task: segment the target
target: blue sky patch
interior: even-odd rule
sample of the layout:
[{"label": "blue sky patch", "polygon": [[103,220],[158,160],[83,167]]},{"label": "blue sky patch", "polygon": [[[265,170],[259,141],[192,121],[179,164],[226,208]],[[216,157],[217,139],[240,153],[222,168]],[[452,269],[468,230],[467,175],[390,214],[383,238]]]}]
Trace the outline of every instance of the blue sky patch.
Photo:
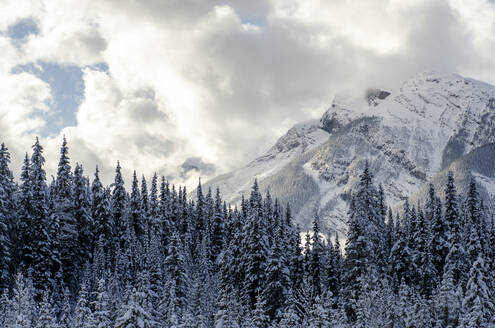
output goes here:
[{"label": "blue sky patch", "polygon": [[[74,65],[62,65],[46,62],[40,62],[37,64],[29,64],[16,66],[12,71],[13,74],[24,72],[32,74],[36,76],[50,85],[53,98],[52,110],[48,113],[41,114],[46,123],[45,127],[40,133],[42,136],[55,135],[64,127],[76,125],[76,116],[77,110],[84,99],[84,85],[82,68]],[[105,63],[99,63],[94,65],[88,66],[92,69],[108,72],[108,65]]]},{"label": "blue sky patch", "polygon": [[[43,136],[53,135],[58,133],[63,127],[76,125],[76,112],[84,97],[84,86],[83,75],[81,67],[70,65],[60,65],[46,62],[42,62],[36,65],[34,64],[20,65],[14,68],[12,73],[16,73],[27,72],[36,76],[49,84],[52,92],[53,99],[52,110],[48,113],[41,114],[46,123],[45,128],[39,133]],[[90,67],[94,69],[108,71],[107,65],[102,63]]]},{"label": "blue sky patch", "polygon": [[107,64],[102,62],[103,63],[98,63],[94,65],[88,66],[92,69],[105,72],[108,72],[109,68]]},{"label": "blue sky patch", "polygon": [[7,32],[7,36],[12,39],[15,44],[23,43],[29,35],[33,34],[36,35],[40,32],[37,23],[31,18],[27,18],[21,20],[15,24],[9,26]]},{"label": "blue sky patch", "polygon": [[241,23],[245,24],[249,24],[254,25],[260,27],[264,27],[266,23],[265,19],[263,16],[257,15],[248,15],[241,17]]}]

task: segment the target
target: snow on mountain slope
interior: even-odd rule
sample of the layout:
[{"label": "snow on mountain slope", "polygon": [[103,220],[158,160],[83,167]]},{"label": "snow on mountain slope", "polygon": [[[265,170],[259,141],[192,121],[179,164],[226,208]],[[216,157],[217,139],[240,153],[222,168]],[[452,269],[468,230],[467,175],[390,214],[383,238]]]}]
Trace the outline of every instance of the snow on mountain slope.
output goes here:
[{"label": "snow on mountain slope", "polygon": [[206,186],[212,186],[219,187],[226,201],[234,203],[240,200],[240,196],[251,188],[255,178],[261,181],[273,174],[277,172],[288,163],[305,152],[323,143],[328,139],[329,135],[326,131],[321,128],[317,120],[311,120],[306,122],[296,124],[269,149],[266,153],[240,169],[230,173],[216,177],[208,182]]},{"label": "snow on mountain slope", "polygon": [[[368,92],[366,97],[348,98],[337,96],[332,105],[318,122],[310,122],[296,125],[265,154],[239,170],[213,179],[207,185],[220,188],[228,200],[235,202],[248,193],[253,181],[257,178],[262,189],[268,190],[283,202],[290,202],[299,223],[306,228],[317,210],[329,229],[345,233],[348,195],[355,185],[366,160],[370,162],[377,183],[381,183],[388,201],[393,206],[416,192],[427,181],[436,178],[455,163],[460,163],[477,149],[495,142],[495,87],[482,82],[447,73],[423,72],[404,82],[398,91],[392,93],[375,89]],[[477,179],[489,189],[495,184],[495,175],[485,174],[475,171],[475,162],[466,161],[472,166],[463,166],[463,184],[468,176],[478,174]],[[492,165],[487,156],[477,156],[479,160],[487,161],[486,165]]]}]

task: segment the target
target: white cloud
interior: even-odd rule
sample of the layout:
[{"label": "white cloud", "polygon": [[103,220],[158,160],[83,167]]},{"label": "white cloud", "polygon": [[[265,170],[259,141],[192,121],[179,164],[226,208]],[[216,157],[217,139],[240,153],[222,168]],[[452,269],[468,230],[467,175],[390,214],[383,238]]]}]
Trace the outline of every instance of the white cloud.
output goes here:
[{"label": "white cloud", "polygon": [[35,76],[28,73],[12,74],[11,71],[14,66],[20,63],[18,50],[13,45],[7,37],[0,35],[0,51],[2,58],[0,66],[0,134],[1,138],[0,142],[6,143],[10,149],[15,160],[13,165],[19,167],[22,162],[24,152],[28,150],[32,141],[30,132],[37,131],[46,124],[39,114],[50,110],[49,104],[52,100],[51,91],[49,85]]},{"label": "white cloud", "polygon": [[[15,122],[16,128],[0,132],[3,139],[11,141],[11,148],[20,149],[31,143],[43,122],[33,116],[36,110],[49,110],[50,90],[46,83],[29,74],[14,75],[9,72],[15,65],[42,61],[83,66],[104,62],[109,66],[108,73],[84,67],[85,99],[77,112],[77,126],[62,129],[69,139],[73,159],[85,163],[88,175],[97,163],[103,166],[108,182],[111,178],[116,160],[120,159],[128,174],[134,168],[148,176],[154,171],[180,177],[182,164],[192,157],[204,165],[214,164],[219,174],[245,162],[268,147],[282,131],[295,122],[318,116],[330,102],[332,94],[344,89],[359,92],[370,86],[392,88],[417,71],[427,69],[450,70],[494,83],[495,62],[492,55],[495,45],[494,35],[495,9],[488,1],[374,1],[325,1],[321,0],[221,1],[180,0],[164,1],[39,1],[17,0],[0,3],[0,10],[7,18],[0,21],[0,32],[21,19],[30,17],[39,24],[39,34],[33,35],[17,50],[0,34],[0,49],[2,53],[0,91],[8,91],[11,96],[2,99],[0,113],[5,113],[6,108],[19,108],[19,114],[5,114],[2,123]],[[45,140],[48,158],[56,164],[60,136]],[[197,177],[188,175],[189,182]]]}]

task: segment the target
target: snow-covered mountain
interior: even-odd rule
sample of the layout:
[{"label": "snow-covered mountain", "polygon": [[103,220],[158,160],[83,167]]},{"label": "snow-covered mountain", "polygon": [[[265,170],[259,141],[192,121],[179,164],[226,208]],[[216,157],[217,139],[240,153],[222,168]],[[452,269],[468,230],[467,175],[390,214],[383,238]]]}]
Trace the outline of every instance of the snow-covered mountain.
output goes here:
[{"label": "snow-covered mountain", "polygon": [[389,204],[396,205],[409,196],[414,200],[429,179],[438,185],[437,189],[442,190],[447,170],[453,170],[462,192],[471,176],[475,176],[487,201],[495,203],[495,165],[491,164],[495,156],[495,114],[495,87],[482,82],[452,74],[432,72],[423,72],[408,80],[395,92],[372,89],[365,96],[353,98],[337,96],[330,107],[320,120],[297,124],[278,140],[268,152],[242,168],[209,181],[206,186],[219,187],[226,200],[233,203],[238,202],[242,194],[247,195],[256,177],[262,190],[266,190],[283,202],[290,202],[296,219],[303,227],[308,226],[316,210],[329,228],[341,233],[345,232],[345,226],[348,195],[355,185],[367,159],[375,176],[375,181],[382,184]]}]

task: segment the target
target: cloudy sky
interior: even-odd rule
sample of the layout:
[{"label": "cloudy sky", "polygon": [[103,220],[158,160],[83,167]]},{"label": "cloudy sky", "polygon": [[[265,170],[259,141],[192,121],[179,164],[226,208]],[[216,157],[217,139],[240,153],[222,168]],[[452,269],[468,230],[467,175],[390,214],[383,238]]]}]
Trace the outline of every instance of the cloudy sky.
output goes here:
[{"label": "cloudy sky", "polygon": [[45,0],[1,0],[0,5],[0,138],[12,150],[15,172],[38,134],[46,151],[48,174],[54,173],[62,134],[68,138],[72,162],[83,162],[87,174],[92,175],[95,165],[99,165],[108,184],[118,158],[129,176],[133,168],[148,177],[155,171],[178,182],[196,181],[198,173],[205,177],[226,172],[241,165],[264,151],[295,122],[319,117],[330,104],[334,94],[343,90],[359,92],[370,86],[391,89],[397,88],[403,80],[422,70],[451,71],[495,84],[495,3],[488,0],[423,1],[419,0],[242,0],[220,1],[194,0]]}]

